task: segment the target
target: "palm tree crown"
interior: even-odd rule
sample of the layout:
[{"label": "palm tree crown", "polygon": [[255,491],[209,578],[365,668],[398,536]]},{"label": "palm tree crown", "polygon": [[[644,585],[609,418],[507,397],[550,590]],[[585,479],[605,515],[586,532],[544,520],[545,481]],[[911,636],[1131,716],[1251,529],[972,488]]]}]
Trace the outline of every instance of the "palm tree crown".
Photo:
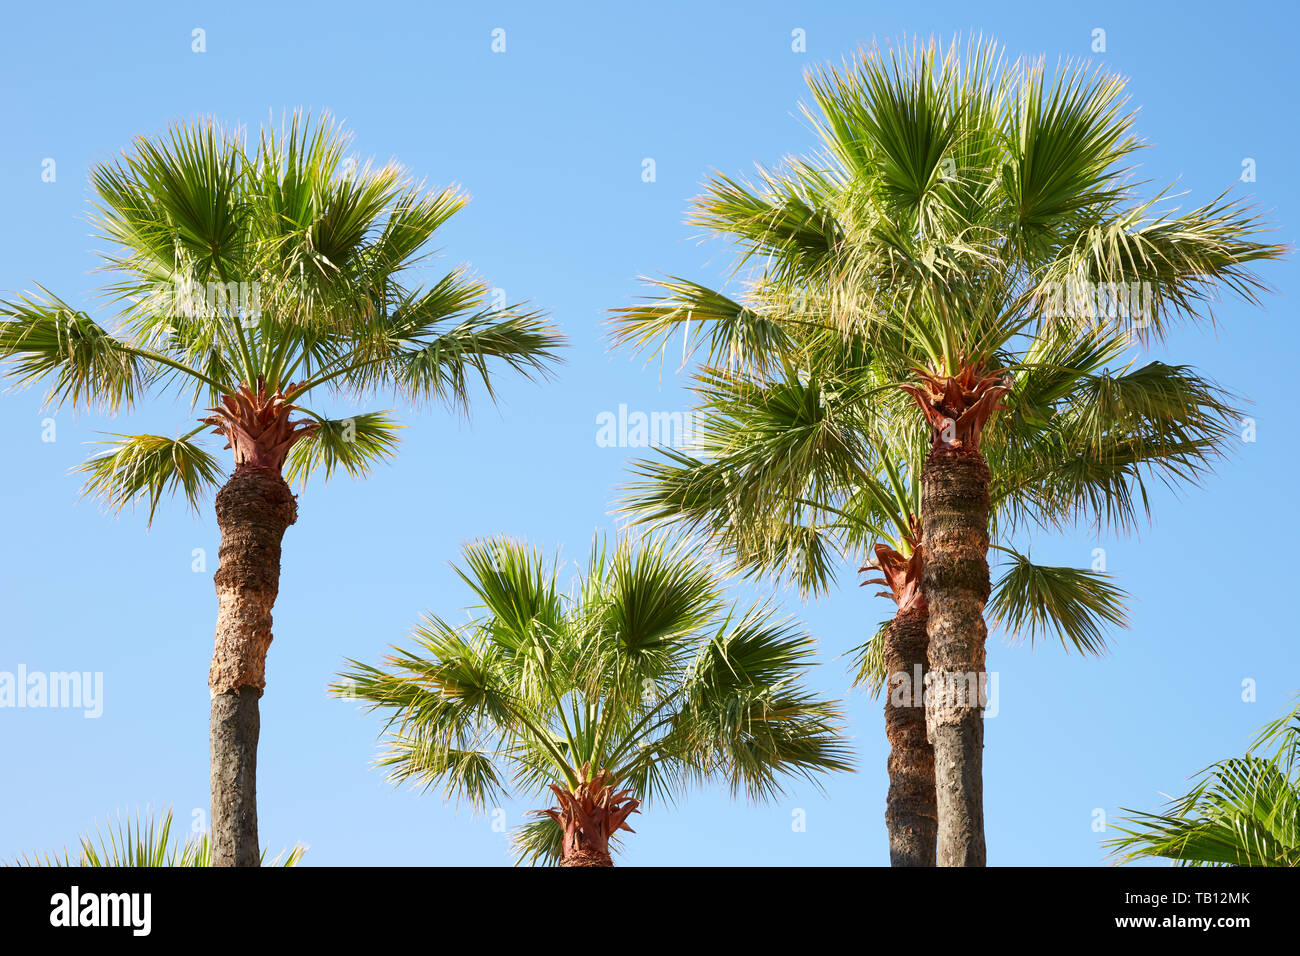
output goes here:
[{"label": "palm tree crown", "polygon": [[101,496],[115,511],[144,498],[152,520],[161,498],[179,490],[191,506],[221,481],[223,467],[197,437],[208,426],[225,438],[235,465],[213,502],[222,536],[216,584],[218,611],[213,660],[209,670],[213,859],[219,865],[257,865],[256,752],[283,537],[297,519],[297,502],[287,483],[315,472],[362,474],[395,451],[398,424],[388,411],[367,410],[341,418],[327,418],[318,402],[330,398],[360,403],[386,391],[411,404],[437,400],[467,410],[475,377],[492,397],[495,360],[528,377],[547,373],[562,339],[542,316],[494,300],[485,284],[458,267],[426,286],[413,279],[435,231],[467,201],[455,188],[428,192],[395,164],[360,163],[349,154],[349,139],[335,124],[294,115],[280,129],[262,132],[255,143],[210,121],[173,128],[160,139],[139,138],[121,160],[94,169],[95,224],[109,245],[103,269],[114,277],[102,290],[115,316],[106,326],[45,290],[0,303],[0,355],[21,384],[46,382],[48,403],[128,411],[148,394],[157,399],[172,389],[207,413],[178,437],[120,434],[83,465],[86,493]]},{"label": "palm tree crown", "polygon": [[[702,533],[746,573],[792,581],[806,594],[824,594],[833,584],[840,559],[870,556],[877,571],[889,552],[909,560],[919,542],[921,464],[929,441],[918,420],[897,402],[892,405],[876,355],[862,336],[812,330],[810,325],[772,322],[782,341],[759,353],[749,371],[707,364],[694,375],[698,425],[687,450],[660,449],[653,458],[636,461],[623,506],[636,519],[654,524],[673,522]],[[1010,408],[996,420],[982,447],[997,474],[992,492],[994,540],[1005,561],[992,595],[992,612],[1012,631],[1033,638],[1055,632],[1066,647],[1097,653],[1104,647],[1102,625],[1123,623],[1120,594],[1103,573],[1037,564],[1010,544],[1017,534],[1078,523],[1109,530],[1134,530],[1147,514],[1152,486],[1196,482],[1229,447],[1238,413],[1232,396],[1188,367],[1164,365],[1109,367],[1124,351],[1124,335],[1071,334],[1037,339],[1039,354],[1028,357]]]},{"label": "palm tree crown", "polygon": [[220,480],[221,465],[196,437],[209,424],[227,440],[237,464],[286,470],[286,478],[302,480],[311,472],[362,474],[396,449],[398,424],[388,411],[366,411],[333,420],[305,405],[307,399],[327,394],[360,401],[385,391],[414,404],[436,399],[466,409],[476,376],[492,394],[492,359],[527,375],[544,373],[562,339],[538,313],[492,302],[489,286],[457,267],[426,287],[407,283],[437,229],[467,202],[456,188],[428,192],[395,164],[361,164],[349,155],[350,137],[330,121],[313,122],[295,114],[282,129],[262,133],[256,143],[211,121],[173,128],[159,140],[140,138],[122,159],[94,170],[94,225],[110,245],[102,268],[115,278],[101,289],[115,317],[106,325],[44,289],[0,304],[0,351],[19,383],[47,382],[49,402],[128,411],[146,394],[174,390],[211,413],[180,436],[117,435],[81,469],[88,475],[86,488],[117,510],[142,497],[153,513],[164,493],[180,490],[192,506]]},{"label": "palm tree crown", "polygon": [[[1224,450],[1236,410],[1219,388],[1185,366],[1123,364],[1128,346],[1160,341],[1177,320],[1210,316],[1213,297],[1226,288],[1255,304],[1263,284],[1249,267],[1286,251],[1259,238],[1263,225],[1245,205],[1226,196],[1185,213],[1171,208],[1167,190],[1142,199],[1130,163],[1138,145],[1119,78],[1070,64],[1051,76],[1041,61],[1007,64],[996,46],[979,40],[940,51],[933,42],[890,53],[872,49],[842,68],[811,75],[809,118],[823,140],[821,153],[760,171],[752,183],[717,175],[695,203],[690,221],[734,241],[747,290],[740,300],[675,276],[659,281],[659,297],[616,312],[616,340],[646,349],[683,328],[686,352],[705,344],[709,360],[701,388],[713,409],[711,460],[649,465],[632,506],[649,517],[682,516],[706,527],[751,568],[780,568],[795,556],[804,586],[823,584],[830,564],[825,543],[866,532],[877,539],[877,558],[893,598],[924,592],[929,664],[940,679],[984,674],[985,605],[1031,628],[1055,623],[1078,647],[1099,647],[1098,622],[1121,617],[1114,590],[1094,575],[1058,569],[1047,575],[1015,552],[1000,602],[987,574],[990,536],[1027,520],[1049,526],[1087,517],[1129,529],[1148,506],[1147,482],[1196,480]],[[947,864],[983,865],[980,704],[966,696],[926,695],[927,732],[954,753],[944,756],[939,857]]]},{"label": "palm tree crown", "polygon": [[521,860],[571,863],[586,853],[608,861],[608,843],[646,799],[676,799],[691,785],[717,779],[754,800],[780,793],[783,778],[850,769],[837,706],[802,687],[801,680],[811,661],[813,639],[767,607],[729,608],[709,568],[663,540],[595,542],[586,568],[563,593],[558,562],[548,564],[541,552],[507,538],[469,545],[458,573],[480,601],[479,614],[460,626],[430,615],[413,631],[414,650],[397,650],[379,668],[353,662],[333,692],[390,712],[389,749],[382,760],[396,778],[441,787],[448,796],[482,809],[507,791],[560,803],[515,833]]}]

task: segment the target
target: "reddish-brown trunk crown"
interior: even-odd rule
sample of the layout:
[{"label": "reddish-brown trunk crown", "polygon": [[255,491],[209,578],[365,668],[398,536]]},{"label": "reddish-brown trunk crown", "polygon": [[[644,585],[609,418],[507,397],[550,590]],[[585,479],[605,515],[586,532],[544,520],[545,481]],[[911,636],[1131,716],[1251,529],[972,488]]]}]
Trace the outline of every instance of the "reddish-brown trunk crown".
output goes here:
[{"label": "reddish-brown trunk crown", "polygon": [[922,535],[920,521],[916,516],[909,516],[910,533],[904,538],[912,551],[908,557],[884,543],[874,545],[875,558],[858,571],[878,570],[883,577],[867,579],[861,586],[872,584],[884,584],[890,590],[878,592],[878,596],[890,597],[897,605],[900,613],[916,610],[924,612],[926,607],[922,589],[922,555],[920,543]]},{"label": "reddish-brown trunk crown", "polygon": [[580,770],[578,787],[571,791],[556,785],[549,786],[559,802],[559,807],[534,812],[551,817],[560,825],[564,833],[560,865],[568,867],[608,867],[613,865],[609,847],[610,838],[621,829],[634,832],[624,821],[633,813],[639,812],[639,801],[631,796],[631,789],[615,790],[616,782],[608,769],[589,777],[590,765],[586,764]]},{"label": "reddish-brown trunk crown", "polygon": [[985,374],[983,363],[965,364],[955,376],[938,375],[923,369],[914,369],[920,383],[900,385],[901,389],[912,396],[931,428],[933,448],[957,451],[978,452],[984,427],[992,415],[1003,408],[999,403],[1000,398],[1012,390],[1008,372]]},{"label": "reddish-brown trunk crown", "polygon": [[[256,393],[242,382],[235,392],[222,396],[220,407],[207,409],[215,413],[202,421],[215,426],[213,430],[224,436],[233,452],[237,472],[252,469],[274,470],[278,475],[292,446],[317,428],[317,423],[303,420],[293,421],[288,420],[297,407],[287,402],[282,392],[268,392],[264,378],[259,378]],[[291,383],[286,391],[292,392],[295,386]]]}]

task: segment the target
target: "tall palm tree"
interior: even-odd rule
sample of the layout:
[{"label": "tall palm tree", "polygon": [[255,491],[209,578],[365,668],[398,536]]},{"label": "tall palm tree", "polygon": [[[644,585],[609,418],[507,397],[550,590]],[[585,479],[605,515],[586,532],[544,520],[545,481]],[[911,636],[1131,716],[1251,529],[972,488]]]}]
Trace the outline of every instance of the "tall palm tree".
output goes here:
[{"label": "tall palm tree", "polygon": [[[1120,78],[1069,64],[1051,78],[1041,61],[1006,64],[995,45],[979,41],[941,53],[932,42],[898,52],[867,51],[840,71],[826,70],[809,78],[814,104],[807,112],[824,141],[822,154],[759,173],[753,184],[717,176],[694,208],[693,222],[737,240],[754,285],[744,309],[732,313],[709,293],[670,279],[665,302],[624,312],[621,338],[642,345],[693,319],[717,317],[709,342],[712,353],[737,361],[781,337],[779,317],[825,316],[832,327],[866,336],[880,368],[880,405],[896,413],[890,390],[902,391],[921,413],[930,444],[922,472],[921,521],[929,662],[938,692],[926,696],[927,726],[937,765],[940,864],[981,866],[985,861],[982,812],[982,720],[972,678],[984,672],[992,488],[998,480],[980,447],[988,422],[1023,389],[1024,372],[1067,354],[1081,338],[1061,329],[1102,326],[1130,333],[1141,345],[1160,341],[1175,321],[1211,315],[1211,298],[1224,288],[1255,304],[1262,286],[1249,264],[1281,256],[1286,249],[1257,239],[1264,226],[1246,206],[1225,196],[1181,214],[1170,207],[1166,192],[1141,200],[1126,163],[1137,148]],[[1115,382],[1101,382],[1095,416],[1081,412],[1066,450],[1098,448],[1118,462],[1147,456],[1145,449],[1187,437],[1162,431],[1107,435],[1114,404],[1124,413],[1186,406],[1188,394],[1169,383],[1170,366],[1153,363]]]},{"label": "tall palm tree", "polygon": [[[18,866],[137,867],[212,867],[212,845],[208,834],[188,835],[181,841],[172,837],[173,812],[169,807],[160,821],[138,811],[135,817],[119,818],[104,831],[97,827],[94,834],[87,832],[80,837],[77,853],[65,849],[60,853],[33,854],[21,858],[12,865]],[[289,851],[273,858],[269,865],[292,867],[298,864],[306,850],[305,846],[297,845]],[[265,865],[267,851],[263,851],[259,859]]]},{"label": "tall palm tree", "polygon": [[1168,859],[1181,866],[1300,866],[1300,696],[1289,712],[1262,728],[1243,757],[1221,761],[1200,772],[1197,784],[1186,794],[1174,799],[1161,814],[1125,810],[1132,815],[1116,828],[1126,835],[1105,841],[1120,863],[1153,858]]},{"label": "tall palm tree", "polygon": [[780,794],[784,779],[851,769],[837,704],[818,697],[801,684],[812,657],[813,639],[767,606],[729,607],[709,566],[663,540],[594,542],[587,566],[563,593],[558,560],[549,564],[540,550],[503,538],[467,545],[458,573],[479,600],[478,614],[459,626],[429,614],[413,632],[414,650],[396,650],[378,668],[354,661],[331,691],[387,712],[389,748],[381,761],[397,780],[413,780],[481,810],[510,791],[556,804],[536,810],[538,819],[515,830],[519,860],[573,866],[612,866],[611,844],[645,800],[679,798],[691,785],[717,780],[755,800]]},{"label": "tall palm tree", "polygon": [[[0,353],[20,383],[47,382],[49,404],[119,411],[174,388],[195,407],[208,406],[196,425],[178,436],[116,435],[83,466],[86,493],[100,496],[115,510],[146,499],[151,519],[165,494],[180,491],[193,508],[213,487],[221,537],[216,638],[211,670],[211,785],[214,865],[257,865],[256,748],[284,531],[297,519],[297,502],[287,482],[343,470],[356,477],[395,452],[398,425],[389,411],[370,411],[332,419],[305,404],[331,396],[363,401],[385,390],[415,404],[436,400],[467,410],[475,375],[492,395],[491,359],[529,377],[545,372],[561,339],[540,315],[514,307],[494,308],[486,285],[458,267],[426,287],[407,280],[437,229],[467,201],[455,188],[429,193],[396,165],[358,164],[350,154],[350,138],[335,124],[294,115],[282,128],[262,132],[255,143],[210,121],[175,127],[158,139],[139,138],[120,160],[94,169],[94,222],[110,246],[103,268],[116,278],[101,289],[113,316],[104,323],[45,290],[0,303]],[[208,427],[223,437],[232,454],[234,470],[222,483],[223,465],[196,437]]]},{"label": "tall palm tree", "polygon": [[[823,594],[833,585],[835,563],[844,556],[870,555],[867,569],[878,572],[897,611],[860,650],[860,677],[876,694],[886,687],[886,731],[891,745],[886,819],[894,866],[935,864],[936,802],[932,752],[926,733],[922,694],[928,670],[920,511],[920,472],[928,438],[909,415],[881,430],[879,373],[864,337],[817,329],[807,316],[802,322],[772,321],[780,336],[747,372],[707,365],[696,377],[696,430],[690,451],[664,450],[633,465],[640,478],[629,489],[624,508],[641,522],[678,522],[708,538],[749,574],[773,573],[796,583],[805,594]],[[1080,332],[1025,368],[1020,394],[1025,403],[990,435],[989,452],[1007,478],[992,490],[994,546],[1005,559],[989,608],[1000,624],[1031,639],[1054,631],[1066,647],[1099,654],[1104,646],[1103,627],[1124,624],[1123,595],[1102,573],[1038,564],[1008,545],[1021,526],[1051,529],[1065,521],[1133,524],[1150,480],[1195,478],[1230,437],[1235,413],[1226,394],[1186,369],[1111,370],[1106,366],[1124,351],[1123,336]],[[1124,414],[1118,426],[1107,426],[1108,442],[1124,441],[1128,451],[1076,441],[1080,429],[1095,429],[1097,390],[1131,391],[1131,377],[1148,375],[1182,394],[1185,404]],[[1130,435],[1156,431],[1183,436],[1178,442],[1133,444]],[[744,307],[713,291],[710,298],[719,315],[737,315]],[[621,313],[641,323],[663,304]],[[718,328],[718,320],[694,314],[696,328]]]}]

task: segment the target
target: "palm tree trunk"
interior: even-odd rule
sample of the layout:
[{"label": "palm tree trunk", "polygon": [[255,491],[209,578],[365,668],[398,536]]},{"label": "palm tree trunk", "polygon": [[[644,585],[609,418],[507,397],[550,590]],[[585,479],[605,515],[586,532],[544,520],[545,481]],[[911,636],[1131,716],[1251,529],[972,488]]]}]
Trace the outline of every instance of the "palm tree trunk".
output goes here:
[{"label": "palm tree trunk", "polygon": [[222,536],[215,582],[218,600],[218,616],[209,683],[211,691],[210,766],[213,866],[258,866],[260,857],[256,807],[256,757],[260,726],[259,703],[265,684],[265,658],[272,639],[272,611],[278,591],[283,532],[296,520],[296,501],[277,469],[238,467],[216,497],[216,514]]},{"label": "palm tree trunk", "polygon": [[933,867],[936,862],[937,814],[933,751],[927,737],[924,703],[925,674],[927,670],[927,610],[923,607],[899,611],[891,622],[885,637],[884,661],[888,676],[885,715],[886,731],[891,747],[888,763],[889,785],[886,812],[891,867]]},{"label": "palm tree trunk", "polygon": [[613,862],[608,850],[601,852],[583,850],[564,856],[560,862],[560,867],[587,867],[596,868],[613,867]]},{"label": "palm tree trunk", "polygon": [[986,625],[982,614],[991,589],[987,559],[990,472],[981,454],[969,443],[964,447],[936,446],[928,455],[923,470],[922,517],[924,554],[923,591],[928,608],[928,656],[932,682],[926,695],[927,728],[934,755],[938,827],[938,864],[942,866],[983,866],[986,862],[982,801],[982,760],[983,738],[982,690],[984,682]]}]

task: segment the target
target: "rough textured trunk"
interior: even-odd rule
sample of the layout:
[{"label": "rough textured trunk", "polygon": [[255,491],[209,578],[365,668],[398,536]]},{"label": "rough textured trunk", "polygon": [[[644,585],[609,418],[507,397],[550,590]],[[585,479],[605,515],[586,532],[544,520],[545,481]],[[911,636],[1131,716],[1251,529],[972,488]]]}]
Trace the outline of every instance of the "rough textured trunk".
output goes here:
[{"label": "rough textured trunk", "polygon": [[924,554],[923,589],[928,609],[928,653],[931,681],[926,697],[927,727],[934,754],[938,823],[938,864],[942,866],[984,866],[986,861],[982,800],[983,698],[986,628],[983,613],[990,591],[988,562],[989,470],[977,449],[941,447],[933,448],[924,465],[922,506]]},{"label": "rough textured trunk", "polygon": [[921,520],[923,561],[922,590],[928,609],[927,635],[930,683],[925,696],[927,729],[934,754],[938,825],[937,860],[939,866],[984,866],[986,861],[982,800],[983,699],[986,627],[983,613],[990,591],[988,562],[990,495],[990,474],[979,448],[984,428],[1001,407],[1001,398],[1012,391],[1013,375],[1007,370],[989,372],[983,360],[963,363],[953,376],[917,368],[917,382],[901,386],[915,401],[931,430],[932,448],[923,467]]},{"label": "rough textured trunk", "polygon": [[552,818],[563,830],[563,839],[559,866],[564,867],[613,867],[609,846],[610,838],[621,829],[634,832],[626,823],[628,816],[639,811],[639,800],[632,798],[630,790],[616,791],[614,778],[608,770],[603,770],[591,777],[589,764],[579,769],[579,785],[572,791],[556,785],[549,786],[559,802],[559,807],[535,812]]},{"label": "rough textured trunk", "polygon": [[272,639],[272,612],[278,592],[282,538],[286,529],[296,520],[296,502],[281,474],[290,448],[318,427],[310,421],[290,421],[296,407],[259,378],[255,390],[246,383],[224,396],[204,421],[225,437],[235,460],[235,471],[216,497],[216,514],[222,537],[215,581],[218,599],[218,615],[211,671],[210,768],[213,866],[258,866],[260,861],[256,806],[256,760],[260,726],[259,701],[265,686],[266,655]]},{"label": "rough textured trunk", "polygon": [[927,671],[927,610],[922,607],[898,612],[891,622],[885,637],[884,660],[888,676],[885,712],[886,733],[890,744],[888,763],[889,784],[886,812],[891,866],[931,867],[936,864],[937,812],[933,753],[927,734],[924,701],[924,676]]},{"label": "rough textured trunk", "polygon": [[887,676],[885,714],[886,733],[891,747],[887,765],[889,781],[886,809],[886,821],[892,866],[935,866],[937,821],[933,752],[927,736],[924,699],[928,666],[927,606],[922,591],[923,548],[920,521],[914,516],[909,516],[910,533],[905,536],[906,555],[882,542],[875,545],[875,559],[860,570],[878,570],[882,576],[862,584],[885,583],[890,589],[879,594],[894,599],[898,609],[884,636],[883,659]]},{"label": "rough textured trunk", "polygon": [[562,858],[559,864],[562,867],[588,867],[592,868],[613,867],[613,862],[610,854],[607,850],[600,852],[589,850],[583,850],[574,852]]},{"label": "rough textured trunk", "polygon": [[218,600],[218,616],[209,684],[211,690],[210,765],[213,866],[258,866],[260,856],[256,807],[256,757],[260,727],[259,700],[265,686],[265,661],[272,638],[272,611],[278,592],[282,537],[296,517],[296,501],[277,469],[239,467],[217,495],[216,514],[222,537],[215,581]]}]

